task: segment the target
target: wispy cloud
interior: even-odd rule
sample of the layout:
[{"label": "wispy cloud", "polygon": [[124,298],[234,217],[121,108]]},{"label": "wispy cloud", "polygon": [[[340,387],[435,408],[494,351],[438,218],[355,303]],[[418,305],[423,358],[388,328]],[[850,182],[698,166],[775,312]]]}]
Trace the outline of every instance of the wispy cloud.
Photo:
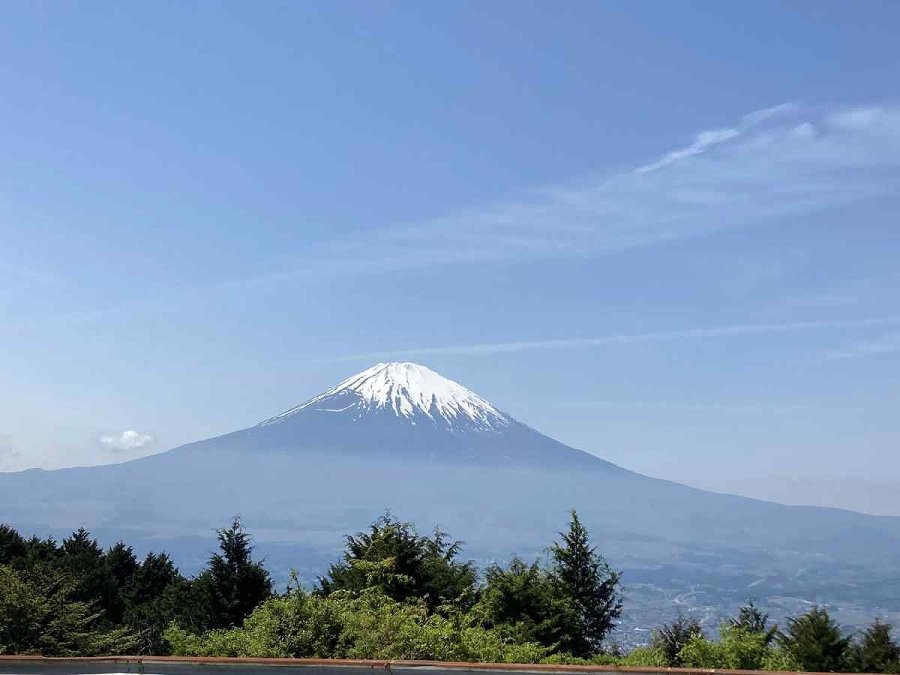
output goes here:
[{"label": "wispy cloud", "polygon": [[[671,150],[636,166],[610,170],[576,180],[526,190],[495,201],[412,225],[380,227],[340,240],[324,241],[290,253],[249,275],[177,291],[180,301],[197,294],[238,292],[257,285],[279,285],[302,280],[484,262],[602,255],[713,234],[720,231],[783,222],[867,199],[900,194],[900,104],[863,107],[810,108],[791,102],[742,115],[733,125],[698,132],[685,146]],[[81,321],[130,310],[130,305],[70,317]],[[177,299],[167,296],[147,300],[167,306]]]},{"label": "wispy cloud", "polygon": [[637,169],[636,173],[646,173],[663,168],[685,158],[700,154],[715,146],[736,138],[740,136],[742,132],[735,128],[709,130],[698,133],[693,143],[686,147],[669,152],[660,159],[650,164]]},{"label": "wispy cloud", "polygon": [[57,278],[48,272],[29,266],[0,260],[0,278],[6,283],[10,281],[16,281],[34,283],[48,284],[57,282]]},{"label": "wispy cloud", "polygon": [[140,449],[150,444],[154,439],[151,435],[132,430],[123,430],[125,431],[102,435],[99,439],[99,443],[105,448],[114,452],[125,452]]},{"label": "wispy cloud", "polygon": [[582,408],[602,410],[606,409],[610,410],[667,411],[707,413],[718,413],[744,415],[767,414],[795,414],[799,412],[815,410],[815,406],[790,403],[776,404],[761,402],[735,403],[652,401],[561,401],[555,399],[557,403],[564,404],[568,409]]},{"label": "wispy cloud", "polygon": [[820,110],[789,103],[746,114],[734,126],[698,132],[690,143],[634,168],[533,190],[465,211],[411,226],[388,228],[315,248],[316,268],[358,269],[364,271],[440,263],[474,262],[492,259],[592,255],[645,246],[807,214],[877,196],[895,194],[900,186],[900,106],[890,106]]},{"label": "wispy cloud", "polygon": [[654,162],[636,169],[635,173],[639,174],[651,172],[668,166],[683,159],[702,154],[718,145],[737,139],[760,125],[777,117],[796,112],[798,108],[797,104],[789,102],[755,111],[744,116],[737,127],[701,131],[697,133],[693,143],[683,148],[670,151]]},{"label": "wispy cloud", "polygon": [[614,334],[594,337],[479,343],[368,352],[341,356],[322,360],[327,362],[389,358],[407,358],[434,355],[488,355],[536,350],[552,350],[599,347],[641,343],[780,334],[823,329],[860,328],[900,324],[900,316],[849,320],[826,320],[773,323],[739,324],[675,330]]},{"label": "wispy cloud", "polygon": [[900,353],[900,333],[892,333],[856,342],[842,349],[825,352],[822,357],[827,360],[840,360]]}]

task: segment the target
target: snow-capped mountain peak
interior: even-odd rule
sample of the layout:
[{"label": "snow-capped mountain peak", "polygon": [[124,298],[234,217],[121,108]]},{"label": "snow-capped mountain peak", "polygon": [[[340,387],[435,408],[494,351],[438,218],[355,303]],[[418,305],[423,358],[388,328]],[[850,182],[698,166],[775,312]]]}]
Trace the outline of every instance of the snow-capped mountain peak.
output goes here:
[{"label": "snow-capped mountain peak", "polygon": [[306,411],[349,413],[356,419],[373,412],[391,412],[415,425],[417,417],[423,416],[434,422],[451,428],[489,430],[501,428],[510,425],[510,418],[474,392],[420,364],[405,362],[378,363],[378,364],[346,379],[334,387],[302,404],[266,421],[260,425],[274,424],[294,415]]}]

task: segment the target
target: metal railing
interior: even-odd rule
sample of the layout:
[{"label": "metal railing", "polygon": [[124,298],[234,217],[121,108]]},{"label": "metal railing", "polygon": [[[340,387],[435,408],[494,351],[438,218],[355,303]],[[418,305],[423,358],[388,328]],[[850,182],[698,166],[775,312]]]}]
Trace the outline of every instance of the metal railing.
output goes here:
[{"label": "metal railing", "polygon": [[21,675],[32,673],[84,674],[105,673],[135,673],[143,675],[196,675],[203,673],[262,675],[287,675],[291,673],[306,675],[365,675],[365,671],[385,671],[402,675],[413,675],[427,671],[428,675],[459,675],[463,673],[487,673],[491,675],[532,673],[557,674],[598,673],[632,675],[659,675],[665,673],[685,675],[779,675],[770,671],[754,671],[610,666],[439,662],[431,661],[396,661],[267,658],[240,658],[137,656],[59,658],[31,656],[0,656],[0,674]]}]

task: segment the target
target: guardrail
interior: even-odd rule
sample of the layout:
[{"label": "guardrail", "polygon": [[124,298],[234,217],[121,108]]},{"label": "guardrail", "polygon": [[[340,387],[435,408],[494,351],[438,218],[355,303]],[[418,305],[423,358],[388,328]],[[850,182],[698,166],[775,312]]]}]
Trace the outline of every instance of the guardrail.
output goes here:
[{"label": "guardrail", "polygon": [[535,673],[540,674],[595,673],[633,675],[659,675],[665,673],[687,675],[780,675],[771,671],[725,670],[703,669],[535,664],[469,663],[418,661],[337,660],[325,659],[176,657],[150,656],[145,657],[125,656],[103,657],[51,658],[32,656],[0,656],[0,674],[26,675],[32,673],[64,674],[133,673],[148,675],[196,675],[203,673],[270,675],[275,671],[280,675],[365,675],[365,671],[386,671],[400,675],[413,675],[417,672],[427,671],[429,675],[459,675],[463,673]]}]

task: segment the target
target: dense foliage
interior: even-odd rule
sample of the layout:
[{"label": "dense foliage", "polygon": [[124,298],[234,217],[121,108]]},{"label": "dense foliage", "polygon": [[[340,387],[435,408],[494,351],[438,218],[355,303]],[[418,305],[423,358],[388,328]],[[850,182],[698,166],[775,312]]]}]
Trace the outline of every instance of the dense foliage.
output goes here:
[{"label": "dense foliage", "polygon": [[473,563],[459,559],[460,545],[441,531],[421,537],[411,525],[385,514],[366,531],[347,537],[344,555],[312,589],[303,589],[294,577],[284,593],[276,594],[263,563],[254,559],[251,539],[238,519],[218,532],[219,549],[193,579],[184,578],[166,554],[149,553],[142,560],[122,541],[105,550],[82,528],[60,543],[51,539],[25,538],[9,526],[0,525],[0,654],[91,655],[122,653],[230,656],[407,659],[530,663],[615,664],[625,666],[900,673],[900,650],[889,625],[877,620],[857,637],[845,634],[824,608],[817,607],[779,627],[770,624],[768,616],[751,603],[721,625],[715,638],[705,634],[697,620],[684,616],[655,630],[649,645],[623,655],[609,639],[623,608],[619,575],[592,546],[587,532],[574,511],[568,527],[550,548],[547,564],[514,558],[506,565],[492,564],[480,576]]},{"label": "dense foliage", "polygon": [[326,595],[342,590],[358,593],[369,588],[378,588],[387,597],[400,602],[420,600],[432,611],[443,605],[463,606],[472,603],[478,574],[471,562],[462,563],[456,559],[460,550],[460,542],[451,542],[446,534],[437,529],[431,538],[418,535],[412,527],[386,514],[371,525],[369,531],[347,537],[345,554],[342,561],[331,566],[328,575],[319,581],[320,591]]},{"label": "dense foliage", "polygon": [[252,547],[249,536],[240,523],[236,517],[230,527],[218,530],[219,552],[211,556],[205,569],[191,583],[191,615],[184,618],[196,629],[201,631],[239,626],[253,610],[272,595],[272,584],[269,574],[260,563],[252,560]]},{"label": "dense foliage", "polygon": [[620,573],[612,570],[604,558],[590,545],[588,533],[573,509],[568,531],[560,534],[560,540],[551,547],[553,563],[551,577],[556,594],[572,607],[573,621],[572,629],[562,633],[558,646],[562,651],[583,657],[600,652],[607,635],[615,627],[622,610],[622,601],[619,593]]}]

